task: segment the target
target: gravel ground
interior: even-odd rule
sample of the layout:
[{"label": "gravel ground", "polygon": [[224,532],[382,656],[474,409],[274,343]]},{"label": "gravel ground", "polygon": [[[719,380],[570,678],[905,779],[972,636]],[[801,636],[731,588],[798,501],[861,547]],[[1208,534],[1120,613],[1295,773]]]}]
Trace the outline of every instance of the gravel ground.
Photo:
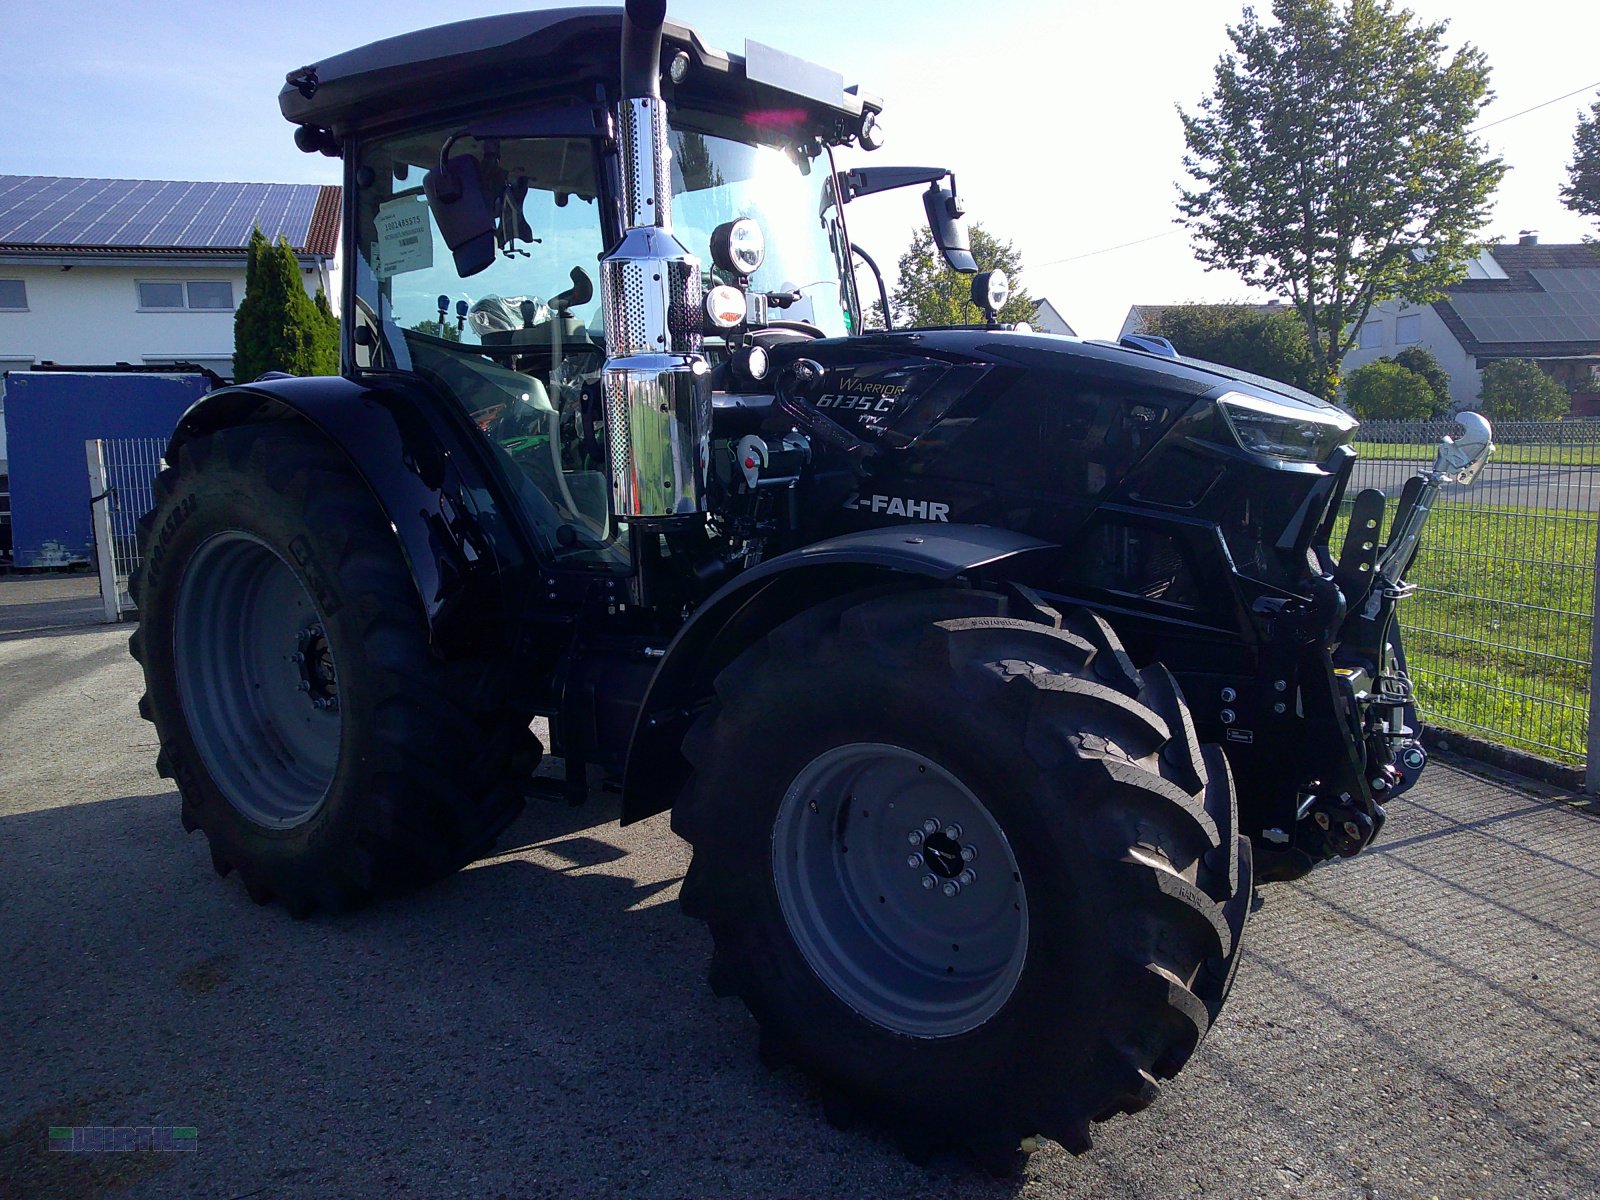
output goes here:
[{"label": "gravel ground", "polygon": [[[662,817],[620,830],[611,794],[577,810],[539,803],[509,832],[504,852],[419,895],[356,915],[297,923],[213,875],[203,838],[181,833],[174,792],[155,775],[153,733],[134,711],[140,683],[121,628],[92,626],[92,580],[0,579],[0,1197],[888,1196],[1167,1197],[1571,1197],[1600,1195],[1600,819],[1572,798],[1486,779],[1443,761],[1393,814],[1381,850],[1265,892],[1230,1006],[1190,1066],[1149,1111],[1096,1127],[1096,1149],[1080,1159],[1048,1146],[1017,1181],[996,1181],[950,1164],[918,1170],[875,1134],[832,1130],[803,1078],[756,1065],[754,1026],[736,1001],[716,1001],[702,983],[709,939],[674,904],[687,856]],[[46,1154],[50,1125],[194,1126],[196,1153]]]}]

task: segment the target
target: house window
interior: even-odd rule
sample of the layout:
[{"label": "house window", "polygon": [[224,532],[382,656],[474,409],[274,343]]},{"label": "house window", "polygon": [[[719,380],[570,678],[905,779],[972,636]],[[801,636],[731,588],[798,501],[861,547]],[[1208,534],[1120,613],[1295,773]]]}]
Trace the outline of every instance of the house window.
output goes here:
[{"label": "house window", "polygon": [[1411,314],[1398,317],[1396,321],[1396,344],[1401,345],[1410,345],[1419,343],[1421,339],[1421,314]]},{"label": "house window", "polygon": [[228,281],[192,281],[188,282],[140,281],[138,285],[140,311],[170,311],[193,310],[228,311],[233,309],[232,283]]},{"label": "house window", "polygon": [[1383,324],[1381,320],[1365,322],[1360,330],[1359,347],[1363,349],[1380,348],[1383,343]]},{"label": "house window", "polygon": [[0,279],[0,311],[24,311],[28,309],[25,281],[20,279]]},{"label": "house window", "polygon": [[188,308],[195,309],[233,310],[232,286],[228,281],[197,281],[187,283]]}]

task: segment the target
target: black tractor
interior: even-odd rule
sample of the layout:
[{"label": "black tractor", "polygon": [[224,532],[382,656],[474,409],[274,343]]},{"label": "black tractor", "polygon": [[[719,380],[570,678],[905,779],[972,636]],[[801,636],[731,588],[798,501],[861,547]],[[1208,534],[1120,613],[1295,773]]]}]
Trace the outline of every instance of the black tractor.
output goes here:
[{"label": "black tractor", "polygon": [[967,328],[866,329],[846,210],[888,187],[920,187],[937,245],[953,268],[975,270],[953,178],[944,169],[835,167],[838,147],[877,148],[881,103],[825,70],[755,43],[728,55],[639,0],[627,6],[492,16],[386,40],[291,71],[279,101],[302,149],[344,159],[342,378],[265,378],[212,392],[180,420],[142,530],[135,653],[185,828],[206,833],[216,869],[297,916],[345,909],[446,876],[488,851],[534,790],[540,716],[565,772],[547,790],[576,803],[601,778],[620,782],[624,823],[665,811],[694,850],[680,905],[712,934],[711,986],[744,999],[760,1027],[763,1059],[796,1064],[817,1078],[830,1109],[874,1119],[917,1155],[948,1147],[992,1163],[1048,1137],[1083,1152],[1091,1121],[1145,1107],[1194,1052],[1230,990],[1255,877],[1289,877],[1367,846],[1425,761],[1393,613],[1429,502],[1445,476],[1470,474],[1485,451],[1457,446],[1405,489],[1386,540],[1381,494],[1355,496],[1337,559],[1328,549],[1353,464],[1350,416],[1306,394],[1177,355],[1159,339],[1087,342],[998,325],[1004,278],[976,275],[973,295],[990,320]]}]

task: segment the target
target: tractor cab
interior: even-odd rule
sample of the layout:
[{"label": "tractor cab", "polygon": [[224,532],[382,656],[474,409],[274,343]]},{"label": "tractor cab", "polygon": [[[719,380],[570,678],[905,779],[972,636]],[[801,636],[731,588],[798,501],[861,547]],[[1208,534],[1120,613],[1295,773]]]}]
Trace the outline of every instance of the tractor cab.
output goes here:
[{"label": "tractor cab", "polygon": [[[847,336],[862,324],[843,219],[832,182],[834,147],[857,142],[876,147],[878,105],[824,70],[750,42],[743,57],[712,49],[690,28],[668,22],[649,82],[666,104],[666,174],[660,211],[628,212],[629,138],[618,126],[620,10],[570,10],[484,18],[377,43],[292,72],[279,100],[303,148],[342,155],[346,163],[345,363],[355,378],[403,373],[420,377],[456,402],[487,440],[525,508],[542,559],[564,565],[628,570],[627,520],[634,505],[611,503],[602,372],[612,352],[598,279],[601,261],[632,224],[647,223],[677,240],[692,278],[669,302],[673,344],[645,348],[702,355],[717,384],[756,363],[775,340]],[[660,511],[677,512],[688,485]],[[484,103],[484,79],[493,79],[493,102]]]}]

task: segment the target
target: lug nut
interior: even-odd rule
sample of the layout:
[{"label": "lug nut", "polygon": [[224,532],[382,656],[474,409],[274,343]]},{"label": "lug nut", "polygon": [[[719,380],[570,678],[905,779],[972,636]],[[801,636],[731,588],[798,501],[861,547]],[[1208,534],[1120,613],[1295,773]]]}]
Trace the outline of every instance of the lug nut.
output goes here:
[{"label": "lug nut", "polygon": [[303,679],[298,682],[297,687],[300,692],[309,692],[311,685],[309,681]]},{"label": "lug nut", "polygon": [[288,661],[295,664],[302,664],[305,660],[304,655],[297,651],[290,655]]},{"label": "lug nut", "polygon": [[956,882],[963,886],[970,886],[976,881],[976,876],[974,871],[969,868],[960,873],[957,878]]},{"label": "lug nut", "polygon": [[913,853],[907,857],[906,862],[908,867],[915,869],[921,868],[924,864],[923,856],[918,853]]},{"label": "lug nut", "polygon": [[907,837],[908,843],[913,846],[919,846],[923,843],[924,837],[923,833],[919,830],[912,830]]},{"label": "lug nut", "polygon": [[959,894],[962,886],[954,880],[946,881],[941,889],[944,896],[953,898]]},{"label": "lug nut", "polygon": [[939,828],[939,823],[936,819],[928,818],[922,824],[922,829],[924,833],[930,835],[936,833]]},{"label": "lug nut", "polygon": [[962,835],[962,827],[958,824],[952,823],[944,828],[943,832],[946,837],[953,841],[959,841]]},{"label": "lug nut", "polygon": [[977,856],[978,852],[975,846],[966,845],[962,847],[960,851],[960,855],[963,861],[970,864]]},{"label": "lug nut", "polygon": [[937,884],[937,879],[931,873],[923,877],[921,881],[922,887],[926,890],[932,890]]}]

